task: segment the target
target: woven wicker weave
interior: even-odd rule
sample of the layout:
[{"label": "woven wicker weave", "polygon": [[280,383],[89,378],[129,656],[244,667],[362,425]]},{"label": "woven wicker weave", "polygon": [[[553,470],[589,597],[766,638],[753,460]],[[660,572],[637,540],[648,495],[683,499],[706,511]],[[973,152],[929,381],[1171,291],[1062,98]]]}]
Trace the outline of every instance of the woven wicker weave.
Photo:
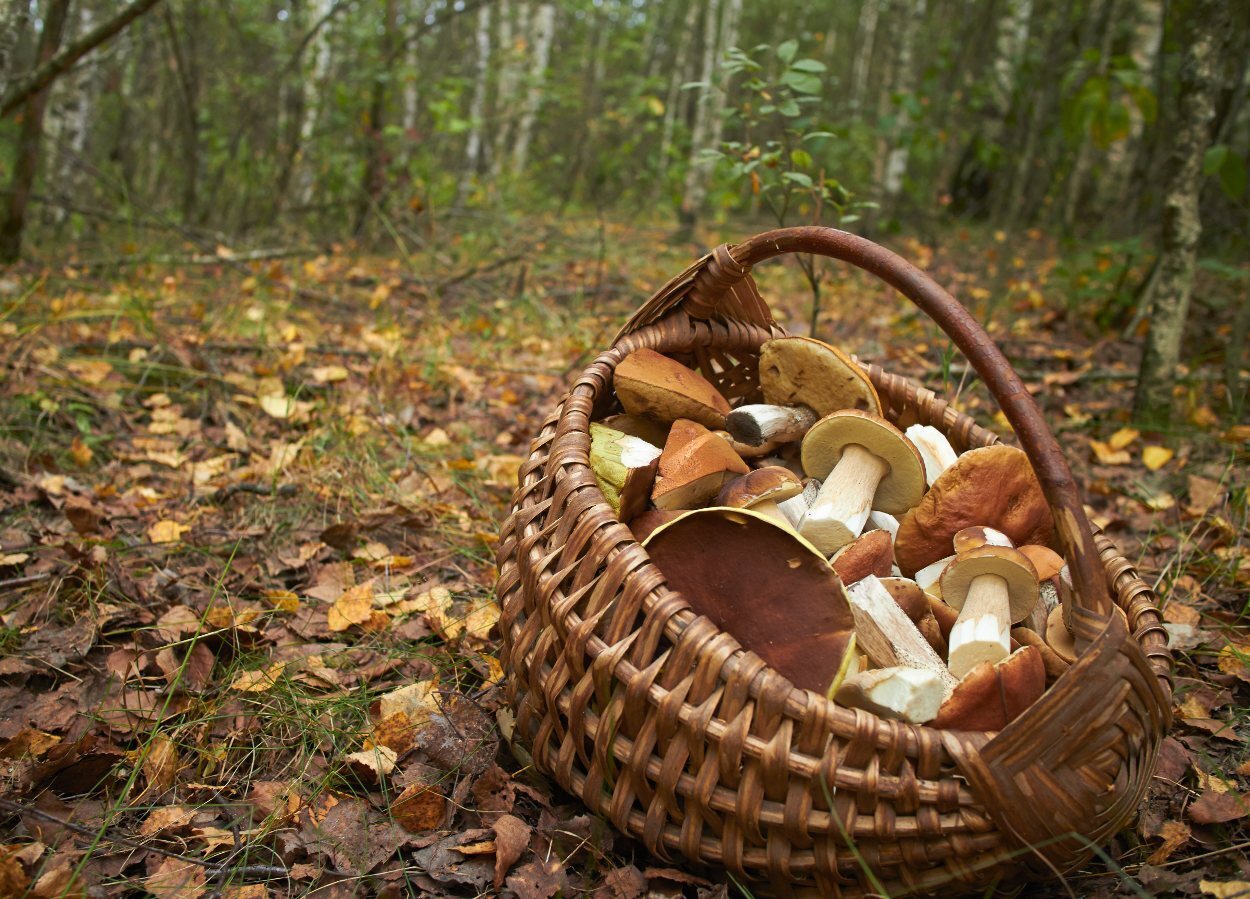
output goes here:
[{"label": "woven wicker weave", "polygon": [[[531,749],[536,766],[659,857],[722,867],[756,891],[851,896],[984,886],[1004,877],[1050,878],[1080,865],[1131,817],[1145,793],[1170,716],[1170,657],[1153,593],[1105,536],[1092,532],[1061,452],[1020,379],[968,313],[922,272],[875,244],[830,228],[773,231],[736,246],[722,246],[663,287],[628,323],[613,345],[587,368],[534,440],[498,547],[505,664],[518,739]],[[757,398],[757,348],[780,334],[749,275],[751,265],[784,252],[819,252],[869,270],[910,298],[950,334],[995,396],[1030,458],[1049,501],[1075,585],[1071,621],[1083,654],[1030,710],[998,734],[944,731],[888,721],[797,688],[689,608],[606,504],[589,466],[589,422],[613,410],[612,376],[615,365],[634,348],[649,347],[693,363],[735,404]],[[893,422],[931,424],[946,432],[958,451],[998,440],[927,390],[871,365],[867,369]],[[1127,622],[1110,613],[1112,601],[1127,613]]]}]

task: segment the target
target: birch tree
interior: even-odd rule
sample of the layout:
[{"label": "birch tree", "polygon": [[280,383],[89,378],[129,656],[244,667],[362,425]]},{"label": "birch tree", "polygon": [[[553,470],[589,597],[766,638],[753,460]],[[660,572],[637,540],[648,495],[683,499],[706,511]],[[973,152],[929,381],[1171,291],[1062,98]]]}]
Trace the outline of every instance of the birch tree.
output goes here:
[{"label": "birch tree", "polygon": [[296,163],[296,204],[306,207],[312,200],[315,181],[315,168],[312,161],[311,143],[321,114],[321,100],[327,93],[326,88],[332,60],[331,19],[336,0],[311,0],[309,8],[311,15],[310,28],[315,29],[311,48],[311,65],[307,75],[300,80],[303,99],[300,108],[295,157]]},{"label": "birch tree", "polygon": [[475,84],[469,110],[470,126],[466,141],[465,157],[457,190],[456,206],[460,204],[471,190],[472,182],[478,171],[483,143],[484,118],[491,59],[491,6],[485,3],[478,9],[476,35]]},{"label": "birch tree", "polygon": [[721,0],[705,0],[702,38],[702,58],[700,84],[698,91],[688,164],[683,185],[683,194],[680,209],[681,235],[683,239],[692,239],[697,219],[706,197],[707,180],[712,164],[705,155],[705,151],[711,148],[712,127],[717,51],[718,17]]},{"label": "birch tree", "polygon": [[512,169],[515,174],[523,174],[527,165],[529,150],[537,117],[543,98],[547,71],[554,34],[556,9],[554,3],[541,3],[533,14],[530,41],[532,57],[521,115],[518,123],[515,142],[512,151]]},{"label": "birch tree", "polygon": [[853,114],[862,109],[867,94],[869,73],[874,50],[876,32],[881,3],[886,0],[862,0],[859,20],[856,31],[856,49],[852,69],[850,88],[850,106]]},{"label": "birch tree", "polygon": [[886,159],[884,178],[884,192],[892,204],[896,202],[904,183],[910,151],[910,136],[909,131],[911,124],[909,106],[914,100],[913,96],[915,76],[915,68],[913,62],[914,44],[924,18],[926,9],[926,0],[911,0],[912,4],[909,14],[905,13],[903,27],[898,38],[899,42],[895,76],[893,84],[893,94],[901,99],[897,107],[892,145]]},{"label": "birch tree", "polygon": [[[71,72],[58,81],[55,88],[48,121],[48,130],[54,151],[55,186],[61,192],[72,196],[81,180],[80,173],[85,161],[85,154],[91,123],[94,119],[93,109],[97,79],[97,68],[90,61]],[[78,21],[75,29],[77,34],[89,33],[96,24],[94,11],[90,3],[79,3],[76,10]],[[55,204],[51,210],[51,218],[59,224],[64,221],[68,214],[65,204]]]},{"label": "birch tree", "polygon": [[1215,117],[1223,44],[1233,24],[1228,5],[1220,0],[1195,0],[1191,13],[1185,20],[1190,33],[1180,75],[1179,111],[1171,137],[1171,150],[1163,209],[1161,248],[1150,305],[1149,327],[1141,359],[1134,405],[1135,420],[1149,426],[1166,425],[1172,410],[1172,393],[1190,301],[1202,227],[1199,205],[1204,155],[1211,142],[1211,125]]}]

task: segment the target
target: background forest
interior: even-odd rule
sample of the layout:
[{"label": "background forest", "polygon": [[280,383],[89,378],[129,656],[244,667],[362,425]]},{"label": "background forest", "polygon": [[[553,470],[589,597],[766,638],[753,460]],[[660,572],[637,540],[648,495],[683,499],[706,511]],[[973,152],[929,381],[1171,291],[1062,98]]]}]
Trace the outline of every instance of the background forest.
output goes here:
[{"label": "background forest", "polygon": [[[724,895],[720,875],[669,868],[592,817],[508,750],[493,589],[499,526],[531,439],[569,383],[649,294],[712,246],[780,225],[828,223],[874,238],[927,270],[985,323],[1026,381],[1067,451],[1092,515],[1161,596],[1177,666],[1175,728],[1139,820],[1066,885],[1080,895],[1245,895],[1250,776],[1243,746],[1250,727],[1249,233],[1250,5],[1218,0],[454,0],[0,0],[0,708],[0,896],[153,895],[163,899],[316,895]],[[785,328],[821,337],[924,383],[991,428],[1008,426],[948,340],[879,282],[799,257],[758,272],[764,295]],[[379,768],[380,720],[407,714],[397,762]]]}]

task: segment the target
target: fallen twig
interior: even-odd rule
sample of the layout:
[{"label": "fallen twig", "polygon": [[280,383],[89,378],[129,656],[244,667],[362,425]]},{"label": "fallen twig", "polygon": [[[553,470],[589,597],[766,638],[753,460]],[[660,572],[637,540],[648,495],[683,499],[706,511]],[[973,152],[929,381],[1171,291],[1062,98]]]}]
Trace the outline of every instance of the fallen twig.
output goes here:
[{"label": "fallen twig", "polygon": [[43,573],[4,580],[0,580],[0,590],[23,586],[48,580],[52,577],[51,573],[45,572]]},{"label": "fallen twig", "polygon": [[286,497],[293,496],[299,491],[295,484],[286,484],[279,486],[276,490],[270,485],[251,482],[241,482],[228,485],[198,499],[197,504],[214,503],[221,504],[238,493],[246,493],[261,496],[269,496]]}]

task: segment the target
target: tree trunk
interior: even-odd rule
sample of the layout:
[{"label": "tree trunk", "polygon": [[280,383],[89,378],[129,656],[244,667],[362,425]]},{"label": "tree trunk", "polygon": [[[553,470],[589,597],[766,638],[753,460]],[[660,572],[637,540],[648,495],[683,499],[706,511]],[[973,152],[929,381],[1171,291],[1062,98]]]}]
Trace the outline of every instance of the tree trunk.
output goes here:
[{"label": "tree trunk", "polygon": [[1150,325],[1141,359],[1134,408],[1134,419],[1145,426],[1166,426],[1172,413],[1172,390],[1180,357],[1180,346],[1187,318],[1201,228],[1199,203],[1204,155],[1210,144],[1221,65],[1221,46],[1231,27],[1229,9],[1222,0],[1197,0],[1185,23],[1191,31],[1180,74],[1179,114],[1172,133],[1170,161],[1164,200],[1162,242],[1155,287],[1150,305]]},{"label": "tree trunk", "polygon": [[491,49],[491,27],[490,4],[478,8],[476,39],[475,86],[469,110],[470,129],[467,137],[464,163],[457,189],[456,206],[460,205],[471,190],[473,181],[478,173],[482,148],[486,98],[490,71]]},{"label": "tree trunk", "polygon": [[[1075,221],[1081,194],[1093,158],[1093,142],[1089,134],[1082,133],[1074,162],[1065,186],[1061,212],[1061,225],[1065,232],[1071,232]],[[1094,77],[1104,78],[1107,72],[1111,53],[1111,44],[1116,20],[1117,0],[1105,0],[1098,24],[1099,56],[1094,71]]]},{"label": "tree trunk", "polygon": [[659,148],[658,175],[653,195],[658,195],[661,190],[671,162],[673,138],[682,98],[681,87],[690,62],[689,57],[693,43],[699,8],[698,1],[690,0],[686,12],[681,33],[683,37],[675,52],[671,67]]},{"label": "tree trunk", "polygon": [[496,114],[494,128],[494,138],[490,155],[490,179],[497,182],[503,171],[503,162],[506,157],[513,123],[508,112],[515,108],[515,97],[520,78],[518,55],[514,37],[512,16],[513,8],[510,0],[500,0],[497,4],[498,72],[495,99]]},{"label": "tree trunk", "polygon": [[[69,200],[81,190],[81,171],[86,164],[85,153],[91,124],[95,117],[93,113],[97,75],[94,64],[87,64],[79,67],[62,78],[55,86],[56,98],[49,111],[48,131],[54,151],[55,189],[59,199]],[[91,5],[83,3],[78,6],[79,21],[77,31],[81,34],[90,32],[95,27],[95,18]],[[60,226],[68,216],[67,203],[56,203],[49,208],[51,219]]]},{"label": "tree trunk", "polygon": [[302,98],[294,156],[296,205],[306,208],[312,201],[315,182],[315,168],[312,162],[311,144],[321,113],[321,100],[325,96],[332,59],[329,17],[334,0],[313,0],[310,4],[310,25],[319,29],[313,40],[311,71],[303,77],[298,73]]},{"label": "tree trunk", "polygon": [[[48,86],[30,95],[27,100],[18,139],[16,157],[4,208],[4,217],[0,225],[0,264],[16,262],[20,258],[27,206],[38,168],[44,116],[49,93]],[[37,56],[38,65],[43,66],[53,59],[59,48],[71,0],[52,0],[44,15],[42,33],[40,37]]]},{"label": "tree trunk", "polygon": [[910,148],[910,117],[906,103],[913,94],[915,79],[913,59],[915,39],[923,23],[926,9],[926,0],[912,0],[913,4],[909,14],[905,12],[904,23],[900,33],[895,77],[893,83],[893,94],[905,99],[898,107],[893,141],[886,162],[884,182],[884,190],[891,214],[898,214],[897,206],[906,175]]},{"label": "tree trunk", "polygon": [[[385,121],[388,80],[384,72],[379,72],[373,79],[368,116],[365,133],[366,155],[357,201],[353,231],[357,236],[362,233],[371,209],[379,202],[384,189],[386,162]],[[396,49],[395,44],[397,37],[397,0],[385,0],[381,55],[381,59],[393,59]]]},{"label": "tree trunk", "polygon": [[30,5],[26,0],[0,0],[0,96],[4,96],[8,89],[10,78],[14,65],[14,58],[29,19]]},{"label": "tree trunk", "polygon": [[[718,60],[722,59],[727,51],[738,43],[738,27],[742,6],[742,0],[726,0],[721,26],[718,44]],[[719,149],[724,133],[724,120],[723,115],[728,95],[728,81],[722,77],[718,79],[717,88],[712,96],[711,122],[712,130],[710,146]],[[721,68],[719,61],[716,69]]]},{"label": "tree trunk", "polygon": [[875,39],[881,4],[885,0],[862,0],[862,4],[856,34],[856,43],[857,49],[852,68],[850,90],[850,104],[852,113],[857,114],[863,109],[868,87],[868,81],[873,55]]},{"label": "tree trunk", "polygon": [[683,195],[679,216],[679,240],[693,240],[695,227],[706,196],[707,180],[711,167],[702,154],[711,147],[712,127],[717,51],[717,23],[721,0],[707,0],[704,11],[701,76],[688,164],[683,186]]},{"label": "tree trunk", "polygon": [[523,176],[528,160],[528,154],[539,109],[543,99],[546,76],[554,34],[556,7],[551,3],[542,3],[533,15],[533,26],[530,42],[533,54],[522,115],[518,124],[516,141],[513,147],[512,166],[514,174]]}]

